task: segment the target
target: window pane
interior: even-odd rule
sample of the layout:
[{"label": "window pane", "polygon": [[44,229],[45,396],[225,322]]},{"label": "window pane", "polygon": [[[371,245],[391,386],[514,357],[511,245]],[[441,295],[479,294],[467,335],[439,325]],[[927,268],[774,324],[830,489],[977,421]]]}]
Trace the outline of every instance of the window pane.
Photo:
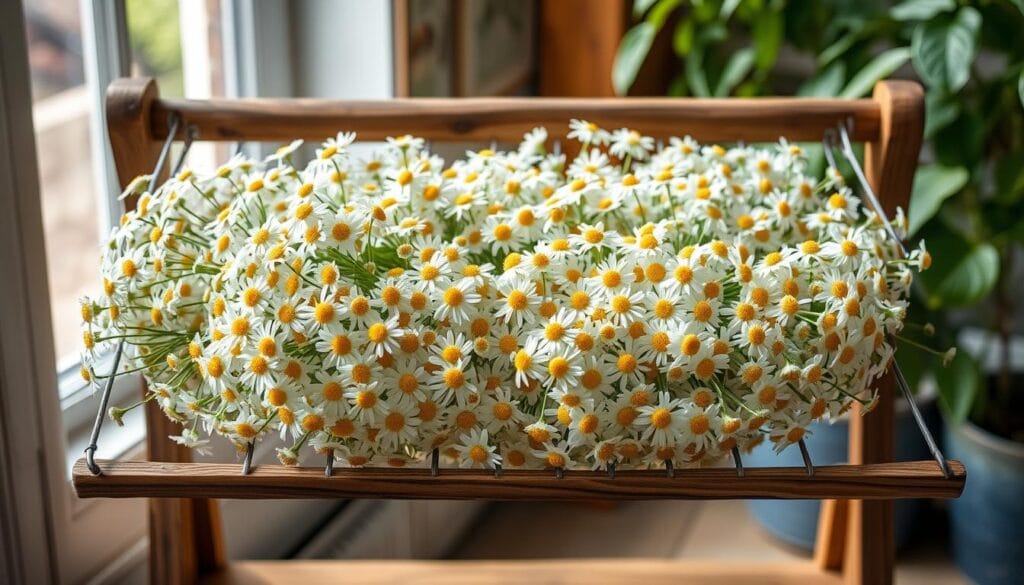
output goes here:
[{"label": "window pane", "polygon": [[179,0],[126,0],[126,15],[131,51],[132,76],[155,77],[158,83],[161,96],[180,97],[184,95],[184,81],[182,61],[182,50],[179,20]]},{"label": "window pane", "polygon": [[90,111],[92,95],[85,81],[79,3],[65,0],[27,0],[25,8],[29,58],[32,81],[33,115],[36,137],[55,350],[59,366],[66,367],[75,362],[80,344],[80,313],[77,300],[82,295],[96,291],[99,259],[98,249],[101,235],[101,196],[98,192],[90,136]]}]

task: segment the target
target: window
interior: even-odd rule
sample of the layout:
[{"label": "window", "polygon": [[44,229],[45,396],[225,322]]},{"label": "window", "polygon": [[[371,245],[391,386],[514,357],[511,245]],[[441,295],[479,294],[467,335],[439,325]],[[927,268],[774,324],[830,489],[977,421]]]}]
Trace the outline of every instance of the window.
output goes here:
[{"label": "window", "polygon": [[[74,497],[67,479],[70,463],[82,455],[97,408],[96,398],[79,375],[80,320],[79,297],[98,290],[99,246],[120,216],[119,188],[110,157],[102,109],[105,89],[112,79],[128,75],[157,76],[163,95],[207,97],[223,90],[225,71],[221,64],[220,37],[219,1],[211,0],[24,0],[4,3],[0,10],[0,106],[0,114],[23,122],[12,126],[0,117],[0,170],[10,178],[13,170],[38,170],[37,182],[0,181],[0,195],[5,209],[26,210],[3,219],[16,241],[0,261],[31,277],[22,280],[15,274],[11,295],[25,294],[20,306],[7,302],[1,311],[6,333],[0,348],[0,404],[19,406],[15,417],[9,409],[0,420],[0,436],[16,439],[5,447],[0,440],[0,461],[13,456],[18,475],[10,479],[0,470],[0,501],[13,502],[2,491],[30,493],[40,504],[39,513],[19,532],[8,532],[9,525],[1,521],[0,546],[19,541],[22,559],[7,575],[14,582],[56,581],[81,582],[111,568],[126,553],[145,559],[146,501],[81,501]],[[125,429],[106,423],[98,457],[130,456],[144,433],[142,410],[127,418]],[[112,405],[138,400],[138,379],[123,378],[114,388]],[[21,153],[17,148],[29,129],[34,129],[35,153]],[[45,468],[30,474],[22,459],[38,469],[40,450],[46,454]],[[64,430],[68,442],[59,445],[59,428]],[[190,18],[191,27],[177,26],[185,18]],[[26,87],[32,91],[21,100]]]}]

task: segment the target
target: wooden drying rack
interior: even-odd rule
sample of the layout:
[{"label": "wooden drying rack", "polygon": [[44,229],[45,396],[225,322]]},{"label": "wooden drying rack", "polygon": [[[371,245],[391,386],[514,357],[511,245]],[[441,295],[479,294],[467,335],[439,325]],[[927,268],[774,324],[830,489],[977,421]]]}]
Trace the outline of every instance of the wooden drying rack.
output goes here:
[{"label": "wooden drying rack", "polygon": [[[892,581],[894,561],[892,498],[953,498],[961,493],[967,473],[959,462],[949,461],[951,476],[946,478],[934,461],[890,463],[893,453],[893,376],[879,382],[880,400],[870,416],[850,416],[849,465],[818,467],[811,476],[802,468],[746,469],[741,477],[731,469],[680,470],[672,477],[656,471],[623,471],[612,478],[601,472],[567,472],[560,479],[545,471],[508,471],[499,476],[444,468],[436,478],[428,469],[337,469],[327,478],[323,469],[258,466],[248,475],[240,475],[240,465],[191,463],[191,451],[166,439],[179,431],[151,401],[147,406],[147,461],[101,461],[103,474],[95,477],[80,459],[72,476],[79,497],[149,497],[150,501],[150,576],[153,583],[306,583],[319,581],[480,583],[536,581],[557,582],[583,576],[592,584],[631,581],[725,583],[800,581],[885,584]],[[226,561],[217,504],[213,498],[369,498],[535,500],[621,500],[687,498],[814,498],[823,500],[814,560],[779,564],[674,562],[669,560],[503,561]],[[552,136],[563,135],[570,118],[584,118],[607,128],[629,127],[660,139],[688,134],[699,141],[816,141],[839,124],[847,124],[853,140],[865,142],[866,177],[889,213],[907,205],[922,137],[924,96],[918,84],[901,81],[879,82],[870,100],[779,98],[702,100],[662,98],[598,99],[509,98],[497,99],[417,99],[353,102],[302,99],[162,100],[152,79],[120,79],[109,86],[106,111],[111,145],[121,186],[152,170],[170,130],[169,115],[175,113],[180,122],[175,138],[185,140],[189,130],[200,141],[289,141],[296,138],[321,140],[341,130],[356,131],[364,141],[409,133],[436,142],[517,142],[529,129],[544,125]]]}]

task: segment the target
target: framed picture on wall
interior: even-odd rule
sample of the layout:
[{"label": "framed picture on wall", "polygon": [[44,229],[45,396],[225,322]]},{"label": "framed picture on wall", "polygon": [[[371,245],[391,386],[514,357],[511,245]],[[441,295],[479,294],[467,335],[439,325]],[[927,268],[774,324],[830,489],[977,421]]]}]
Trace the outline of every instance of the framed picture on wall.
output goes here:
[{"label": "framed picture on wall", "polygon": [[454,0],[394,0],[394,19],[395,93],[397,97],[448,97],[453,95],[454,85],[454,21]]},{"label": "framed picture on wall", "polygon": [[536,45],[537,8],[535,1],[489,0],[454,0],[455,39],[454,46],[455,75],[453,93],[458,96],[512,95],[527,93],[533,83],[537,50]]}]

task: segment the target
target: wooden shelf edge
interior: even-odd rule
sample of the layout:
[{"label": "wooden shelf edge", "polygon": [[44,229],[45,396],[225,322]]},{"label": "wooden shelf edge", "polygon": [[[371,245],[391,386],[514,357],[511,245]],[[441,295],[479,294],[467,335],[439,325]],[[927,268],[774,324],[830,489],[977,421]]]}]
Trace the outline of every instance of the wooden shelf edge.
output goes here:
[{"label": "wooden shelf edge", "polygon": [[842,583],[839,573],[818,571],[809,561],[747,562],[694,561],[666,559],[597,558],[592,559],[502,560],[308,560],[286,561],[234,561],[222,570],[203,578],[203,585],[250,585],[254,584],[305,585],[312,583],[346,582],[371,585],[401,583],[408,585],[475,585],[481,583],[544,583],[553,585],[585,581],[590,585],[641,583],[651,585],[687,583],[705,585],[733,585],[749,583],[773,585],[791,583],[832,585]]},{"label": "wooden shelf edge", "polygon": [[104,474],[94,477],[80,458],[73,468],[73,483],[79,498],[219,498],[236,499],[359,498],[476,500],[540,500],[757,499],[867,499],[956,498],[963,490],[967,472],[959,461],[950,461],[953,477],[945,478],[934,461],[925,461],[816,467],[814,476],[808,476],[803,468],[747,468],[743,477],[738,477],[732,468],[717,468],[678,470],[673,479],[658,471],[619,471],[613,479],[601,472],[568,471],[561,480],[548,471],[505,471],[499,479],[483,471],[444,469],[434,478],[427,469],[336,469],[332,477],[325,477],[323,468],[256,465],[249,476],[241,476],[239,464],[175,463],[140,461],[98,461]]}]

